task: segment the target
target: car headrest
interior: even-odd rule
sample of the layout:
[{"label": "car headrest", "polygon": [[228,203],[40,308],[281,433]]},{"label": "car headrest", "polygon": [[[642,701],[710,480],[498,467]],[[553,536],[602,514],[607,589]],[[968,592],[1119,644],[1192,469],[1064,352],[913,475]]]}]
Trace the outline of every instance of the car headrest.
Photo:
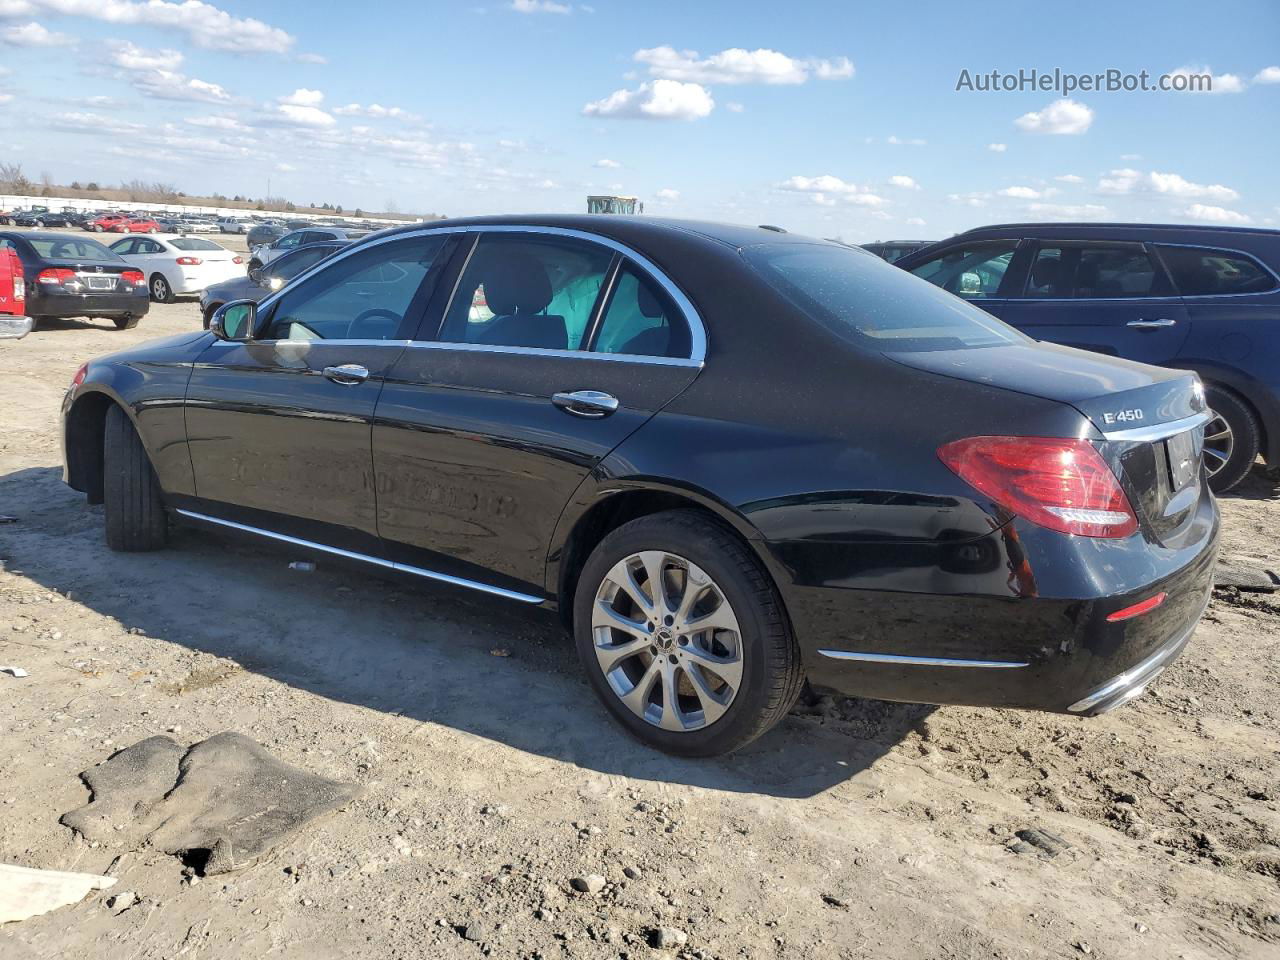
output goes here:
[{"label": "car headrest", "polygon": [[1059,260],[1053,259],[1039,259],[1033,266],[1031,281],[1034,287],[1049,287],[1055,285],[1058,279],[1061,264]]},{"label": "car headrest", "polygon": [[664,313],[662,303],[646,283],[638,283],[637,302],[640,313],[646,318],[655,319],[663,317]]},{"label": "car headrest", "polygon": [[509,252],[499,260],[495,259],[480,272],[488,308],[498,315],[508,315],[537,313],[545,309],[552,299],[552,289],[545,267],[532,255]]}]

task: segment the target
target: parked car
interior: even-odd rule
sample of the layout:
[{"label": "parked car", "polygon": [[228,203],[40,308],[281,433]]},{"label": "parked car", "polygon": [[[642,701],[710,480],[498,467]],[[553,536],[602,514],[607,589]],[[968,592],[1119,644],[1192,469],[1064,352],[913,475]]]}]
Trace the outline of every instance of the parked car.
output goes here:
[{"label": "parked car", "polygon": [[204,328],[208,329],[210,320],[214,312],[225,303],[238,300],[259,300],[278,290],[305,271],[348,245],[349,241],[326,241],[297,248],[271,262],[270,266],[251,269],[248,274],[208,286],[200,296],[200,305]]},{"label": "parked car", "polygon": [[226,217],[218,220],[217,226],[221,233],[246,234],[255,226],[255,222],[251,219],[247,217]]},{"label": "parked car", "polygon": [[310,227],[305,229],[291,231],[268,243],[255,247],[251,247],[250,269],[267,265],[274,259],[300,246],[331,240],[340,240],[351,241],[367,235],[369,231],[330,227]]},{"label": "parked car", "polygon": [[84,230],[100,233],[109,230],[117,224],[126,221],[128,218],[123,214],[111,212],[113,213],[103,213],[93,218],[86,221],[82,226]]},{"label": "parked car", "polygon": [[268,222],[256,225],[250,229],[246,236],[246,242],[250,251],[269,243],[281,237],[288,231],[280,224]]},{"label": "parked car", "polygon": [[146,275],[151,298],[154,302],[172,303],[177,295],[199,294],[209,286],[244,274],[244,258],[210,240],[188,236],[148,236],[124,238],[112,244],[110,249],[127,262],[137,266]]},{"label": "parked car", "polygon": [[0,339],[20,339],[29,332],[32,326],[31,320],[25,315],[25,281],[22,264],[13,246],[0,239]]},{"label": "parked car", "polygon": [[158,234],[161,229],[159,224],[152,218],[130,218],[117,221],[107,228],[107,232],[122,233],[137,233]]},{"label": "parked car", "polygon": [[183,219],[172,217],[159,217],[155,218],[156,222],[160,227],[162,232],[168,234],[182,234],[188,232],[186,228],[188,224]]},{"label": "parked car", "polygon": [[887,241],[862,244],[863,248],[885,260],[892,263],[930,244],[930,241]]},{"label": "parked car", "polygon": [[31,227],[42,229],[46,227],[67,227],[73,225],[70,217],[64,213],[48,210],[41,212],[26,212],[13,215],[10,219],[11,223],[18,226]]},{"label": "parked car", "polygon": [[897,265],[975,303],[1033,337],[1114,356],[1198,372],[1215,416],[1206,430],[1205,457],[1212,487],[1222,493],[1242,481],[1260,453],[1271,468],[1280,467],[1280,341],[1270,333],[1280,325],[1280,231],[1208,226],[1129,224],[1039,224],[996,225],[968,231],[900,260]]},{"label": "parked car", "polygon": [[184,232],[193,233],[214,233],[219,232],[218,226],[212,221],[198,217],[186,217],[182,220],[184,227]]},{"label": "parked car", "polygon": [[6,213],[4,218],[4,222],[9,225],[18,225],[19,220],[49,212],[49,208],[45,206],[37,206],[29,208],[22,208],[13,210]]},{"label": "parked car", "polygon": [[120,550],[164,547],[170,519],[287,543],[289,547],[562,612],[594,690],[623,727],[653,746],[686,756],[715,754],[746,744],[786,715],[804,682],[862,697],[1054,710],[1092,716],[1134,698],[1184,647],[1210,595],[1219,519],[1198,458],[1206,411],[1196,375],[1041,343],[861,250],[754,227],[584,216],[478,218],[398,227],[347,248],[261,302],[231,301],[214,313],[209,333],[152,343],[85,364],[63,404],[67,483],[105,505],[107,545]]},{"label": "parked car", "polygon": [[71,318],[110,318],[118,329],[134,328],[149,309],[146,279],[143,274],[94,239],[65,234],[34,232],[0,232],[0,244],[12,248],[22,263],[25,289],[25,311],[36,326],[46,317]]}]

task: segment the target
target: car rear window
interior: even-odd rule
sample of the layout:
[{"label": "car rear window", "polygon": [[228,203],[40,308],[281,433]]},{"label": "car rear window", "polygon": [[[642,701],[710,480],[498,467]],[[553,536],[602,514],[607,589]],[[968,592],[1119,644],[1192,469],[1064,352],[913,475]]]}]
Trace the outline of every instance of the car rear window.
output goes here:
[{"label": "car rear window", "polygon": [[1250,256],[1238,252],[1218,249],[1161,245],[1157,248],[1168,267],[1180,294],[1186,296],[1226,295],[1269,292],[1277,287],[1277,281],[1269,272]]},{"label": "car rear window", "polygon": [[1028,341],[1022,334],[969,303],[876,257],[833,244],[786,243],[757,245],[741,251],[747,262],[771,284],[806,313],[846,339],[868,348],[889,352],[905,352],[997,346]]},{"label": "car rear window", "polygon": [[46,259],[58,260],[65,259],[115,262],[120,260],[117,254],[93,240],[77,238],[26,238],[39,256]]},{"label": "car rear window", "polygon": [[223,248],[216,243],[202,239],[187,237],[180,237],[169,241],[172,246],[181,250],[222,250]]}]

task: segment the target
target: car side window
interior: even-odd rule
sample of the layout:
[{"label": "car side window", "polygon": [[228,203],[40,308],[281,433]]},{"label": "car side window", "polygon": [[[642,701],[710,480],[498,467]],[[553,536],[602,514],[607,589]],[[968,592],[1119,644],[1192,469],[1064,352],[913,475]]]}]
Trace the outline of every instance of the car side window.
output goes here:
[{"label": "car side window", "polygon": [[137,252],[139,241],[138,239],[127,239],[111,244],[110,249],[118,255],[129,255]]},{"label": "car side window", "polygon": [[613,257],[612,250],[577,239],[531,234],[482,233],[459,281],[440,333],[440,341],[551,349],[573,350],[580,349]]},{"label": "car side window", "polygon": [[1179,293],[1183,296],[1231,295],[1268,292],[1277,288],[1277,279],[1251,257],[1238,252],[1216,249],[1170,246],[1158,246],[1160,255],[1169,269]]},{"label": "car side window", "polygon": [[272,275],[277,277],[286,282],[292,279],[335,251],[328,248],[301,249],[285,259],[277,266],[273,265]]},{"label": "car side window", "polygon": [[595,352],[656,357],[688,357],[690,352],[690,334],[687,322],[666,293],[649,278],[641,274],[629,263],[620,269],[603,316],[593,348]]},{"label": "car side window", "polygon": [[375,245],[343,259],[286,292],[273,306],[264,340],[386,340],[394,338],[444,243],[444,236],[411,238]]},{"label": "car side window", "polygon": [[132,252],[139,254],[155,254],[164,252],[164,248],[159,244],[154,241],[143,239],[135,240],[135,245]]},{"label": "car side window", "polygon": [[283,249],[288,249],[297,246],[301,241],[303,234],[299,233],[295,233],[284,236],[275,243],[277,247]]},{"label": "car side window", "polygon": [[1143,247],[1138,244],[1106,245],[1051,245],[1041,244],[1029,273],[1026,296],[1034,298],[1073,299],[1117,299],[1162,295],[1163,277]]},{"label": "car side window", "polygon": [[911,273],[965,299],[987,299],[999,296],[1001,283],[1011,263],[1018,240],[1001,240],[958,245],[948,249],[912,268]]}]

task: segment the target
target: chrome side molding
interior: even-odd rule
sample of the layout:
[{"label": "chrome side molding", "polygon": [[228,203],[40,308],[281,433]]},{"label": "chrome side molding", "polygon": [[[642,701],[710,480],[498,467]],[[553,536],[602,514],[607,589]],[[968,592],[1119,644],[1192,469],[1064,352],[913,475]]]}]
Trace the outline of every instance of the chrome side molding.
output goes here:
[{"label": "chrome side molding", "polygon": [[997,669],[1020,668],[1029,666],[1029,662],[993,661],[909,656],[858,652],[828,649],[820,649],[819,654],[833,659],[915,666],[954,667]]},{"label": "chrome side molding", "polygon": [[268,530],[183,509],[175,509],[176,513],[189,518],[221,526],[337,556],[412,575],[526,603],[538,604],[544,602],[542,598],[487,584],[383,559],[314,542]]},{"label": "chrome side molding", "polygon": [[1109,441],[1147,442],[1166,438],[1205,425],[1212,417],[1210,412],[1206,410],[1178,420],[1157,424],[1104,432],[1103,437]]}]

